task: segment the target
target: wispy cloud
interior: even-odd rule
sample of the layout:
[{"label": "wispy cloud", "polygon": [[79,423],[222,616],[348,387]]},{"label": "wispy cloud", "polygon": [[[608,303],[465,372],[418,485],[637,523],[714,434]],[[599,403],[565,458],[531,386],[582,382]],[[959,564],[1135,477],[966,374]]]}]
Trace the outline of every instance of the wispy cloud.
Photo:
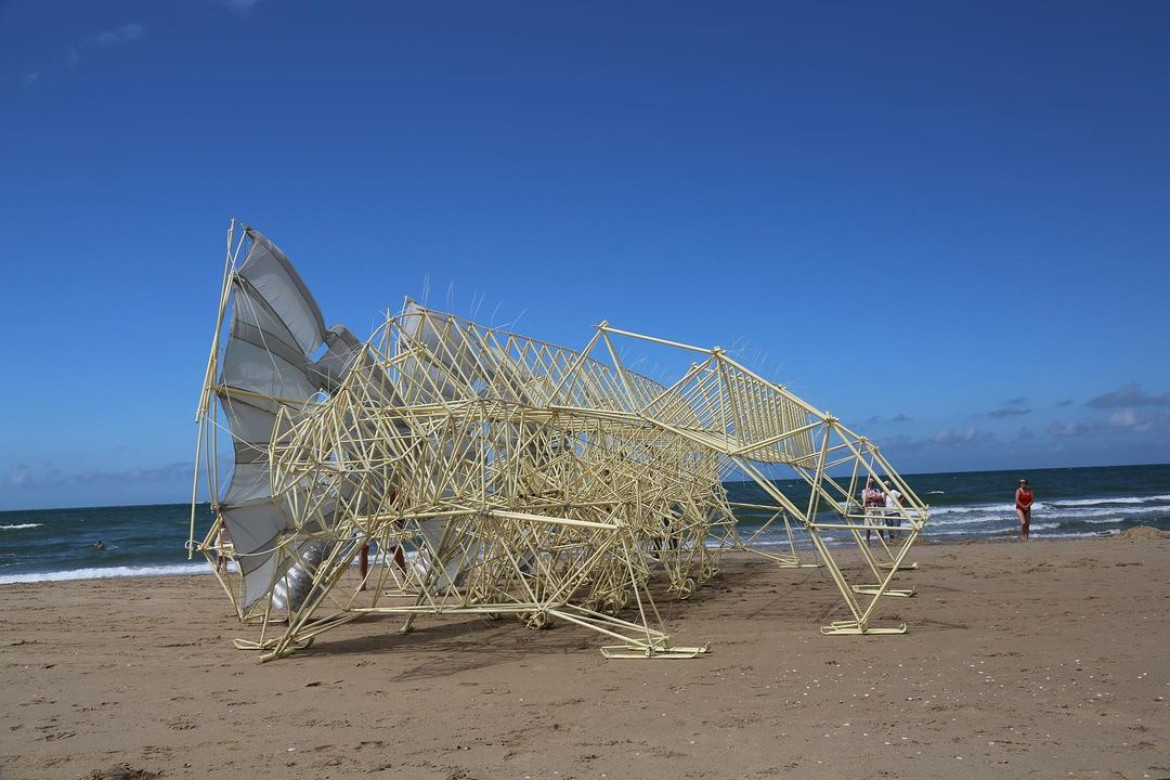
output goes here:
[{"label": "wispy cloud", "polygon": [[1153,431],[1170,433],[1170,414],[1157,412],[1151,413],[1131,408],[1125,408],[1110,414],[1105,424],[1111,429],[1135,433],[1144,433]]},{"label": "wispy cloud", "polygon": [[902,434],[882,438],[876,442],[887,452],[896,452],[900,454],[937,452],[941,449],[960,450],[969,450],[996,441],[996,433],[973,427],[962,429],[948,427],[932,435],[923,437],[913,437]]},{"label": "wispy cloud", "polygon": [[31,471],[27,465],[19,465],[9,469],[4,478],[4,485],[9,488],[18,489],[23,487],[29,483],[31,476]]},{"label": "wispy cloud", "polygon": [[952,427],[948,427],[934,435],[931,440],[935,444],[952,448],[966,448],[973,447],[980,443],[990,441],[995,438],[994,433],[973,427],[961,430]]},{"label": "wispy cloud", "polygon": [[1056,438],[1066,438],[1084,436],[1136,435],[1150,433],[1170,435],[1170,412],[1159,410],[1138,409],[1131,406],[1116,409],[1105,418],[1089,421],[1070,421],[1053,423],[1046,430],[1049,435]]},{"label": "wispy cloud", "polygon": [[249,13],[254,7],[258,5],[261,0],[220,0],[221,4],[233,11],[238,13],[245,14]]},{"label": "wispy cloud", "polygon": [[[107,29],[90,35],[80,42],[69,45],[63,57],[63,63],[66,68],[73,68],[81,64],[83,53],[101,53],[143,38],[147,35],[147,28],[141,23],[130,23]],[[42,80],[42,73],[38,71],[26,73],[22,80],[26,88],[36,87]]]},{"label": "wispy cloud", "polygon": [[66,478],[58,468],[50,466],[41,468],[33,468],[26,464],[18,464],[8,469],[3,478],[3,485],[10,489],[16,489],[35,488],[60,485]]},{"label": "wispy cloud", "polygon": [[934,444],[928,439],[916,438],[904,435],[896,435],[894,436],[882,437],[875,442],[887,453],[894,452],[904,453],[915,452],[920,452]]},{"label": "wispy cloud", "polygon": [[1170,390],[1160,395],[1145,395],[1139,383],[1129,383],[1116,390],[1089,400],[1086,405],[1093,408],[1108,408],[1142,406],[1170,405]]},{"label": "wispy cloud", "polygon": [[193,464],[189,462],[178,462],[156,467],[127,469],[114,471],[98,470],[80,472],[75,475],[72,480],[81,483],[106,482],[134,483],[143,482],[165,482],[190,477],[193,472]]},{"label": "wispy cloud", "polygon": [[911,417],[905,414],[900,413],[888,419],[884,418],[880,415],[875,415],[864,422],[868,425],[873,425],[884,422],[893,423],[902,423],[912,421]]},{"label": "wispy cloud", "polygon": [[12,467],[3,475],[2,485],[11,489],[45,488],[70,484],[119,483],[123,484],[168,482],[190,480],[193,473],[194,464],[189,461],[169,463],[162,466],[119,470],[88,470],[68,473],[54,466],[35,468],[23,463]]},{"label": "wispy cloud", "polygon": [[[91,36],[89,43],[90,47],[96,49],[107,49],[136,40],[143,38],[146,34],[146,28],[142,24],[130,23],[119,27],[103,31]],[[75,49],[72,54],[76,55]]]},{"label": "wispy cloud", "polygon": [[987,413],[989,417],[997,418],[1019,416],[1029,414],[1032,410],[1027,405],[1027,399],[1022,397],[1017,397],[1003,402],[1000,407]]},{"label": "wispy cloud", "polygon": [[1092,428],[1087,424],[1079,422],[1059,422],[1051,424],[1047,427],[1046,432],[1051,436],[1061,438],[1082,436],[1091,432]]},{"label": "wispy cloud", "polygon": [[998,418],[1027,415],[1033,411],[1029,408],[998,408],[987,413],[989,417]]}]

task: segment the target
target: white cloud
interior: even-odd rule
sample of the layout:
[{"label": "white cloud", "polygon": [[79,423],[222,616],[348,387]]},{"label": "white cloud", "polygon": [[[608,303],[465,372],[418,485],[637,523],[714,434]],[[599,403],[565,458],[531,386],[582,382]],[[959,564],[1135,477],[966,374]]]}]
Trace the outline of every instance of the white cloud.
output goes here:
[{"label": "white cloud", "polygon": [[10,469],[5,476],[4,483],[7,487],[14,488],[20,488],[26,485],[29,481],[31,476],[31,472],[28,466],[20,465]]},{"label": "white cloud", "polygon": [[1003,402],[1000,407],[988,413],[989,417],[1004,417],[1025,415],[1031,413],[1032,410],[1027,406],[1027,399],[1022,397],[1017,397]]},{"label": "white cloud", "polygon": [[965,448],[972,447],[979,443],[989,441],[995,437],[993,433],[972,427],[965,430],[959,430],[949,427],[936,434],[931,440],[936,444],[956,448]]},{"label": "white cloud", "polygon": [[1109,424],[1113,426],[1131,430],[1140,431],[1148,429],[1148,424],[1144,417],[1135,410],[1131,408],[1126,408],[1114,413],[1109,416],[1108,420]]},{"label": "white cloud", "polygon": [[1053,437],[1064,438],[1092,435],[1097,436],[1116,434],[1170,433],[1170,413],[1159,411],[1148,411],[1127,407],[1112,412],[1106,419],[1084,422],[1079,421],[1054,423],[1047,428],[1047,433]]},{"label": "white cloud", "polygon": [[34,469],[22,464],[10,468],[3,478],[3,484],[10,488],[40,488],[67,485],[116,482],[121,483],[138,483],[181,482],[192,478],[194,464],[190,462],[176,462],[159,466],[132,468],[121,470],[91,470],[68,472],[49,464]]},{"label": "white cloud", "polygon": [[231,10],[240,13],[245,14],[251,11],[255,6],[259,4],[260,0],[221,0],[222,4]]},{"label": "white cloud", "polygon": [[190,477],[193,473],[193,464],[188,462],[178,462],[161,466],[144,468],[134,468],[118,471],[88,471],[80,472],[73,476],[73,480],[79,483],[104,482],[121,482],[126,483],[149,482],[181,480]]},{"label": "white cloud", "polygon": [[1058,423],[1051,424],[1047,429],[1047,433],[1051,436],[1058,437],[1071,437],[1083,435],[1090,431],[1090,427],[1082,423],[1074,422]]},{"label": "white cloud", "polygon": [[902,423],[911,421],[913,418],[903,413],[900,413],[887,420],[880,415],[875,415],[864,422],[867,425],[874,425],[885,422],[892,423]]},{"label": "white cloud", "polygon": [[1162,412],[1148,412],[1131,408],[1125,408],[1111,414],[1105,423],[1108,427],[1131,433],[1144,433],[1152,431],[1161,432],[1170,432],[1170,414]]},{"label": "white cloud", "polygon": [[[88,37],[81,43],[70,45],[64,56],[64,65],[68,68],[75,68],[80,62],[82,52],[101,52],[146,37],[147,29],[144,25],[137,23],[129,23],[124,25],[99,32]],[[30,72],[25,75],[22,80],[26,88],[36,87],[41,81],[41,72]]]},{"label": "white cloud", "polygon": [[143,25],[136,23],[131,23],[122,26],[101,32],[91,37],[90,44],[94,49],[106,49],[145,37],[146,29]]},{"label": "white cloud", "polygon": [[1139,383],[1129,383],[1116,390],[1094,398],[1087,402],[1087,406],[1097,408],[1128,407],[1150,405],[1170,405],[1170,391],[1159,395],[1145,395]]}]

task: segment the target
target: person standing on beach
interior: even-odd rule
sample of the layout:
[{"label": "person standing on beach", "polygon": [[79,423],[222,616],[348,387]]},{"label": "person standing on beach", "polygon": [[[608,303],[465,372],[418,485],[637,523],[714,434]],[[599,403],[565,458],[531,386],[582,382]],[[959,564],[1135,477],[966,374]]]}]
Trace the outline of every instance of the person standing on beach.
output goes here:
[{"label": "person standing on beach", "polygon": [[[888,482],[884,482],[886,489],[884,500],[886,512],[885,524],[891,528],[900,527],[902,523],[902,517],[901,504],[902,494],[893,486]],[[890,529],[888,533],[891,540],[892,540],[901,534]]]},{"label": "person standing on beach", "polygon": [[877,487],[874,477],[870,477],[862,493],[862,499],[864,508],[866,529],[866,541],[868,546],[871,540],[871,527],[878,527],[879,536],[884,538],[884,531],[881,530],[882,524],[880,507],[884,506],[884,494]]},{"label": "person standing on beach", "polygon": [[1015,505],[1016,511],[1020,524],[1022,540],[1029,540],[1030,513],[1034,498],[1027,479],[1024,478],[1019,481],[1019,486],[1015,495]]},{"label": "person standing on beach", "polygon": [[223,573],[234,554],[234,549],[228,529],[222,522],[217,533],[215,547],[217,552],[216,559],[216,573]]}]

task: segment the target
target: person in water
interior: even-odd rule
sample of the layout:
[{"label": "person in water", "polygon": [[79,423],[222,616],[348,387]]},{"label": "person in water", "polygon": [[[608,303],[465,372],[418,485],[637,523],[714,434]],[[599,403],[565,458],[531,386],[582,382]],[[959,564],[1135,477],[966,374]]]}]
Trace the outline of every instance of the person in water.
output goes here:
[{"label": "person in water", "polygon": [[1015,506],[1017,515],[1020,523],[1021,535],[1023,540],[1029,540],[1030,513],[1034,498],[1027,479],[1024,478],[1019,481],[1019,486],[1015,495]]},{"label": "person in water", "polygon": [[98,540],[98,541],[92,544],[92,547],[97,550],[103,550],[107,547],[102,540]]}]

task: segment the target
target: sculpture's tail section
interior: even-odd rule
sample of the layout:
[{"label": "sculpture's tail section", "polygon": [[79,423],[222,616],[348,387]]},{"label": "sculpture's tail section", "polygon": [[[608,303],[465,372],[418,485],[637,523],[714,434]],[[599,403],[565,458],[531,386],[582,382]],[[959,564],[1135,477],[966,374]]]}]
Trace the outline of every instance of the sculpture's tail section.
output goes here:
[{"label": "sculpture's tail section", "polygon": [[[243,579],[238,608],[245,615],[266,597],[284,574],[304,558],[281,548],[290,529],[288,508],[272,495],[269,447],[280,410],[297,410],[340,383],[360,352],[361,344],[343,325],[326,329],[320,309],[302,279],[281,250],[254,228],[244,227],[241,242],[251,244],[243,260],[228,273],[223,304],[231,309],[224,354],[211,356],[219,369],[214,384],[207,389],[226,418],[234,454],[230,479],[213,503],[230,538]],[[327,349],[319,359],[313,357],[323,346]],[[286,605],[295,609],[291,599]]]}]

